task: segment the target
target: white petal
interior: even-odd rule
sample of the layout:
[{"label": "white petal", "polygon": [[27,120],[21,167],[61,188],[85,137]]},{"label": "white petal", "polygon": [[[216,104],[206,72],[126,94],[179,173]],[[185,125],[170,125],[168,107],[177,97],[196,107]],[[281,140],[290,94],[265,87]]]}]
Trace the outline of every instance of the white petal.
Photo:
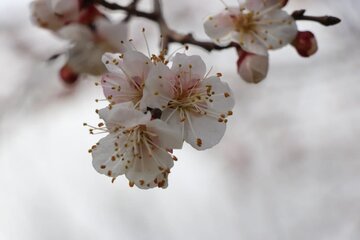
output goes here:
[{"label": "white petal", "polygon": [[297,27],[295,22],[293,18],[284,11],[282,10],[276,10],[270,12],[262,17],[259,21],[265,24],[259,25],[256,29],[259,35],[266,43],[267,49],[277,49],[282,47],[290,43],[295,39],[297,32]]},{"label": "white petal", "polygon": [[188,79],[187,80],[187,81],[196,80],[202,79],[206,73],[206,66],[204,62],[201,58],[200,56],[196,55],[188,56],[185,54],[178,53],[172,58],[172,62],[171,71],[173,72],[177,75],[183,75],[182,80]]},{"label": "white petal", "polygon": [[145,125],[149,122],[151,118],[151,113],[145,114],[133,108],[133,104],[131,103],[120,103],[122,104],[117,104],[113,106],[110,109],[109,107],[99,110],[99,115],[105,122],[107,126],[111,130],[112,130],[116,127],[121,126],[123,126],[127,128],[132,127],[138,125]]},{"label": "white petal", "polygon": [[50,2],[51,8],[54,14],[55,15],[66,25],[73,22],[77,22],[79,19],[80,9],[80,5],[79,0],[51,0]]},{"label": "white petal", "polygon": [[119,65],[122,60],[122,55],[118,53],[119,54],[112,53],[106,52],[108,53],[104,53],[101,60],[105,65],[109,72],[123,74],[122,68]]},{"label": "white petal", "polygon": [[94,39],[94,35],[89,28],[81,24],[72,24],[61,28],[57,33],[58,36],[64,39],[69,40],[73,42],[79,43],[84,42],[91,41]]},{"label": "white petal", "polygon": [[64,23],[56,16],[54,14],[51,9],[45,1],[32,1],[30,5],[31,10],[32,14],[32,21],[39,26],[45,28],[53,30],[57,30],[64,26]]},{"label": "white petal", "polygon": [[219,123],[216,118],[204,115],[190,113],[188,118],[185,122],[185,141],[187,142],[196,149],[200,150],[204,150],[212,147],[220,141],[224,134],[226,127],[226,123]]},{"label": "white petal", "polygon": [[222,81],[217,77],[210,77],[206,79],[201,83],[202,86],[211,85],[212,87],[212,91],[216,93],[210,98],[214,100],[213,101],[209,107],[210,110],[214,112],[218,113],[218,115],[224,114],[227,116],[229,111],[233,111],[232,110],[235,104],[235,101],[233,93],[227,83]]},{"label": "white petal", "polygon": [[[233,11],[225,10],[224,11],[214,16],[211,16],[206,19],[204,23],[204,28],[206,33],[211,39],[215,40],[218,44],[225,45],[229,43],[230,43],[230,33],[235,29],[234,22],[232,17],[235,13]],[[238,11],[237,15],[240,12]]]},{"label": "white petal", "polygon": [[80,7],[79,2],[79,0],[51,0],[51,7],[54,13],[55,13],[59,15],[63,15],[76,12],[79,12]]},{"label": "white petal", "polygon": [[118,52],[124,52],[128,50],[129,50],[128,46],[124,43],[127,42],[127,34],[128,30],[127,25],[122,22],[114,23],[106,19],[102,18],[98,18],[95,23],[97,33],[103,38],[107,40],[110,44],[116,48]]},{"label": "white petal", "polygon": [[144,189],[156,186],[154,184],[159,175],[173,166],[173,160],[170,154],[165,151],[159,150],[158,149],[152,150],[152,154],[150,156],[148,149],[144,146],[142,146],[142,159],[137,158],[132,166],[128,169],[126,173],[126,177],[138,187]]},{"label": "white petal", "polygon": [[173,87],[175,84],[175,74],[171,72],[167,66],[162,63],[158,63],[152,67],[146,80],[142,98],[140,106],[141,109],[146,109],[147,107],[163,109],[166,107],[169,101],[173,96]]},{"label": "white petal", "polygon": [[84,40],[80,42],[76,42],[73,47],[69,49],[68,54],[68,65],[72,67],[77,73],[86,73],[94,75],[99,75],[103,74],[106,70],[105,65],[100,61],[101,57],[106,50],[101,47],[103,46],[92,41],[88,41]]},{"label": "white petal", "polygon": [[234,42],[236,42],[240,44],[241,48],[245,51],[259,55],[263,55],[264,56],[268,55],[268,50],[266,44],[266,42],[259,36],[253,32],[248,33],[238,32],[233,32],[232,37]]},{"label": "white petal", "polygon": [[134,78],[136,77],[140,78],[144,81],[148,75],[152,63],[150,59],[140,52],[136,51],[128,51],[123,54],[123,60],[121,64],[123,68],[126,72],[126,74]]},{"label": "white petal", "polygon": [[141,93],[136,89],[132,83],[129,83],[128,79],[124,74],[118,73],[107,73],[102,76],[101,83],[103,90],[104,94],[108,100],[109,99],[112,103],[132,102],[135,104],[137,103],[133,101],[137,101],[141,96],[142,92]]},{"label": "white petal", "polygon": [[127,162],[122,161],[117,157],[118,153],[116,148],[115,143],[121,141],[114,135],[110,134],[105,137],[101,139],[94,149],[93,148],[92,153],[93,160],[92,162],[93,166],[99,173],[104,174],[110,177],[116,177],[120,175],[125,173],[125,166]]},{"label": "white petal", "polygon": [[245,6],[248,10],[253,11],[255,12],[264,10],[270,8],[270,7],[281,8],[283,4],[284,0],[247,0]]},{"label": "white petal", "polygon": [[164,148],[165,149],[181,149],[183,144],[183,137],[181,133],[180,129],[174,128],[172,128],[167,124],[164,121],[157,119],[150,121],[148,125],[147,126],[150,132],[152,132],[156,134],[157,135],[156,139],[159,146]]},{"label": "white petal", "polygon": [[245,56],[239,64],[238,67],[238,72],[242,79],[249,83],[258,83],[263,80],[264,80],[267,75],[268,71],[269,63],[269,57],[267,56],[256,55],[245,53],[239,53],[241,54],[245,54]]},{"label": "white petal", "polygon": [[123,73],[129,78],[135,81],[141,86],[144,82],[148,75],[152,65],[152,63],[149,58],[137,51],[127,51],[126,53],[120,54],[105,53],[102,58],[103,62],[109,71],[115,73]]}]

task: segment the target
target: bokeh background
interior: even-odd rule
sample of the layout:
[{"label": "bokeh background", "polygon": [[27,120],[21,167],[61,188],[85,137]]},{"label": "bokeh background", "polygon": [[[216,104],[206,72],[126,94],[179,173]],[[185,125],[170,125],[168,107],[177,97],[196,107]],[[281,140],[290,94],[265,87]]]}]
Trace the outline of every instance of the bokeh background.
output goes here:
[{"label": "bokeh background", "polygon": [[[336,27],[326,28],[316,23],[300,22],[299,29],[308,29],[316,33],[320,49],[317,55],[309,59],[300,58],[290,46],[271,54],[271,67],[268,78],[259,85],[247,85],[237,76],[235,67],[236,53],[232,50],[209,53],[195,47],[190,47],[190,52],[202,55],[208,66],[214,66],[214,72],[222,72],[236,95],[236,106],[223,141],[211,150],[199,152],[187,146],[176,154],[179,158],[170,176],[170,184],[167,190],[156,189],[145,191],[129,187],[125,178],[120,177],[113,185],[107,177],[98,174],[92,167],[87,149],[101,137],[89,135],[82,122],[97,123],[98,118],[94,110],[103,106],[93,100],[102,96],[101,89],[94,86],[94,79],[85,79],[71,89],[62,84],[56,73],[66,59],[61,57],[53,62],[45,61],[52,55],[63,51],[68,46],[48,32],[32,25],[29,20],[29,0],[0,0],[0,138],[0,240],[127,239],[131,240],[154,239],[182,239],[305,240],[360,240],[360,86],[359,13],[360,2],[356,0],[291,0],[286,10],[308,9],[308,14],[318,15],[329,14],[341,17],[343,22]],[[202,28],[203,18],[224,8],[218,0],[165,0],[164,5],[166,18],[170,26],[181,32],[194,32],[199,39],[207,39]],[[155,25],[142,19],[133,19],[131,34],[140,50],[146,48],[140,32],[145,25],[152,51],[158,51],[158,31]],[[151,0],[142,0],[141,9],[150,9]],[[226,0],[229,5],[237,5],[237,0]]]}]

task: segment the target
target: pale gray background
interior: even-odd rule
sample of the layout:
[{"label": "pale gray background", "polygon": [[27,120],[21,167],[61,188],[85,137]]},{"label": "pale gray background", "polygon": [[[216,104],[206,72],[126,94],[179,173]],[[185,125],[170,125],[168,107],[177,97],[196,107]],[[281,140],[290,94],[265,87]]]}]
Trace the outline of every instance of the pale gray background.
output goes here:
[{"label": "pale gray background", "polygon": [[[240,80],[235,71],[236,53],[230,50],[208,54],[201,49],[191,48],[191,52],[202,55],[209,67],[214,66],[214,72],[222,72],[235,92],[237,103],[225,137],[221,143],[209,151],[198,152],[187,146],[177,154],[179,159],[170,176],[169,189],[144,191],[128,187],[125,178],[119,178],[114,185],[104,176],[97,174],[91,164],[91,157],[86,150],[102,136],[90,136],[82,125],[84,121],[92,123],[98,122],[94,110],[103,106],[93,101],[101,95],[101,89],[94,87],[93,80],[84,80],[74,89],[65,88],[57,78],[57,71],[64,61],[64,57],[53,63],[46,63],[45,59],[63,49],[66,44],[55,39],[51,34],[30,24],[28,6],[29,0],[0,0],[0,71],[1,75],[0,104],[0,240],[37,240],[124,239],[128,240],[159,239],[310,240],[360,240],[360,126],[359,42],[360,32],[358,10],[360,5],[358,0],[346,0],[290,1],[288,10],[307,8],[310,14],[334,14],[344,19],[342,24],[332,28],[325,28],[315,23],[301,23],[298,28],[313,30],[318,37],[320,52],[311,59],[301,59],[290,46],[271,54],[271,68],[267,80],[256,86],[246,84]],[[194,31],[197,38],[206,39],[202,29],[202,19],[224,8],[218,0],[165,0],[166,17],[170,25],[180,31]],[[142,26],[146,26],[152,51],[157,51],[157,29],[153,24],[138,19],[132,23],[132,34],[139,49],[144,49],[144,43],[140,33]],[[149,9],[149,0],[143,0],[143,9]]]}]

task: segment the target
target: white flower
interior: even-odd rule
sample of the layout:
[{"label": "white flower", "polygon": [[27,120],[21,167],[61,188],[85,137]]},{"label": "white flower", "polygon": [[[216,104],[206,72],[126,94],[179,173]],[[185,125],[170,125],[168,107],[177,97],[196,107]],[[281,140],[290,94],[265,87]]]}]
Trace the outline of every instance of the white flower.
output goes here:
[{"label": "white flower", "polygon": [[269,57],[267,56],[257,55],[240,50],[239,52],[238,50],[239,58],[237,64],[238,72],[242,79],[249,83],[258,83],[266,78],[268,72],[269,64]]},{"label": "white flower", "polygon": [[32,14],[32,19],[34,23],[41,27],[56,31],[68,24],[76,22],[80,22],[84,24],[90,23],[97,16],[101,15],[94,5],[90,5],[86,7],[82,6],[82,0],[36,0],[31,3],[30,6]]},{"label": "white flower", "polygon": [[140,188],[145,189],[156,187],[166,188],[167,184],[167,178],[174,161],[173,157],[168,151],[182,147],[183,142],[178,132],[159,119],[151,120],[151,114],[145,114],[133,108],[132,104],[123,103],[115,105],[111,108],[105,108],[99,111],[99,115],[105,121],[106,127],[106,131],[110,134],[101,139],[97,145],[91,150],[93,158],[93,166],[98,172],[114,178],[124,174],[128,178],[130,186],[135,185]]},{"label": "white flower", "polygon": [[228,8],[219,14],[210,17],[205,21],[204,26],[207,35],[219,44],[227,44],[232,41],[238,43],[244,51],[260,55],[267,55],[267,51],[270,49],[278,49],[292,42],[297,33],[297,27],[293,18],[280,8],[287,2],[282,0],[247,0],[244,5],[239,8]]},{"label": "white flower", "polygon": [[123,44],[127,37],[127,29],[126,25],[120,22],[118,23],[113,23],[106,19],[102,18],[99,18],[95,21],[92,29],[85,25],[79,24],[71,24],[62,28],[58,33],[59,36],[71,42],[72,44],[68,51],[68,62],[65,64],[75,72],[79,74],[84,73],[95,75],[100,75],[107,70],[101,60],[102,55],[106,52],[124,52],[128,48]]},{"label": "white flower", "polygon": [[107,68],[108,72],[102,76],[101,82],[106,98],[114,104],[125,102],[132,102],[137,107],[139,106],[143,93],[144,84],[150,70],[151,65],[153,65],[151,60],[143,54],[137,51],[130,50],[122,54],[115,54],[107,53],[103,55],[102,60]]},{"label": "white flower", "polygon": [[234,105],[234,100],[232,93],[227,84],[223,82],[217,76],[209,77],[205,76],[206,72],[206,67],[200,56],[189,56],[177,53],[173,59],[171,68],[159,61],[151,70],[145,84],[143,97],[141,104],[141,109],[152,108],[158,108],[163,111],[162,118],[171,126],[180,130],[184,140],[197,149],[202,150],[209,148],[217,144],[223,136],[226,128],[227,117],[232,114],[232,109]]}]

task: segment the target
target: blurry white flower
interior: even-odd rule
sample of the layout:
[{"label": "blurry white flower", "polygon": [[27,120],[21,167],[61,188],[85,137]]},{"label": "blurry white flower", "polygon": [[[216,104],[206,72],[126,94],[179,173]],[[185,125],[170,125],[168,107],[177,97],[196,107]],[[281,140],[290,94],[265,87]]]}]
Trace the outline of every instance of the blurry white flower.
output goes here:
[{"label": "blurry white flower", "polygon": [[258,55],[240,50],[239,52],[238,50],[239,58],[237,62],[237,66],[238,72],[242,79],[249,83],[258,83],[266,78],[268,72],[269,64],[269,57],[267,56]]},{"label": "blurry white flower", "polygon": [[313,55],[317,52],[318,48],[318,46],[317,41],[315,36],[312,32],[308,31],[304,31],[304,32],[299,31],[295,39],[292,43],[292,44],[300,55],[303,57],[309,57]]},{"label": "blurry white flower", "polygon": [[93,24],[93,28],[80,24],[71,24],[62,28],[58,33],[59,36],[71,42],[72,44],[68,51],[68,62],[66,63],[67,67],[75,73],[80,74],[85,73],[93,75],[100,75],[107,70],[101,60],[102,56],[105,52],[124,52],[126,49],[124,42],[127,38],[127,28],[125,24],[120,22],[115,24],[104,18],[97,18]]},{"label": "blurry white flower", "polygon": [[84,7],[83,0],[36,0],[30,4],[32,15],[32,19],[34,23],[41,27],[56,31],[68,24],[73,23],[77,23],[88,24],[92,22],[96,17],[102,14],[91,4]]},{"label": "blurry white flower", "polygon": [[125,102],[131,102],[135,104],[135,108],[139,106],[143,93],[144,84],[150,70],[151,65],[153,65],[151,60],[143,54],[137,51],[130,50],[122,54],[115,54],[107,53],[103,55],[102,60],[107,68],[108,72],[102,76],[101,82],[106,98],[114,104]]},{"label": "blurry white flower", "polygon": [[204,26],[207,35],[219,44],[227,44],[232,41],[239,44],[243,50],[252,53],[259,55],[267,55],[267,51],[270,49],[278,49],[292,42],[297,33],[297,27],[295,21],[291,16],[281,9],[285,5],[287,1],[275,0],[248,0],[239,8],[228,8],[216,15],[210,17],[205,21]]},{"label": "blurry white flower", "polygon": [[158,119],[151,120],[151,114],[145,114],[135,109],[131,103],[117,104],[110,108],[105,108],[99,111],[100,117],[105,121],[106,127],[101,129],[110,134],[103,138],[91,150],[93,158],[93,166],[98,172],[114,178],[124,174],[128,178],[130,186],[135,185],[140,188],[145,189],[156,187],[167,188],[167,178],[173,165],[174,157],[169,153],[170,149],[177,149],[182,147],[183,141],[179,132],[171,128],[164,122]]},{"label": "blurry white flower", "polygon": [[171,69],[162,62],[158,62],[152,68],[146,81],[141,106],[142,109],[151,108],[158,108],[162,110],[162,119],[166,121],[170,126],[181,131],[183,139],[197,149],[202,150],[209,148],[217,144],[223,136],[226,128],[227,117],[232,114],[232,109],[234,105],[234,99],[231,91],[227,83],[222,82],[219,77],[214,76],[210,77],[206,77],[206,68],[205,64],[199,56],[189,56],[177,53],[173,59]]}]

